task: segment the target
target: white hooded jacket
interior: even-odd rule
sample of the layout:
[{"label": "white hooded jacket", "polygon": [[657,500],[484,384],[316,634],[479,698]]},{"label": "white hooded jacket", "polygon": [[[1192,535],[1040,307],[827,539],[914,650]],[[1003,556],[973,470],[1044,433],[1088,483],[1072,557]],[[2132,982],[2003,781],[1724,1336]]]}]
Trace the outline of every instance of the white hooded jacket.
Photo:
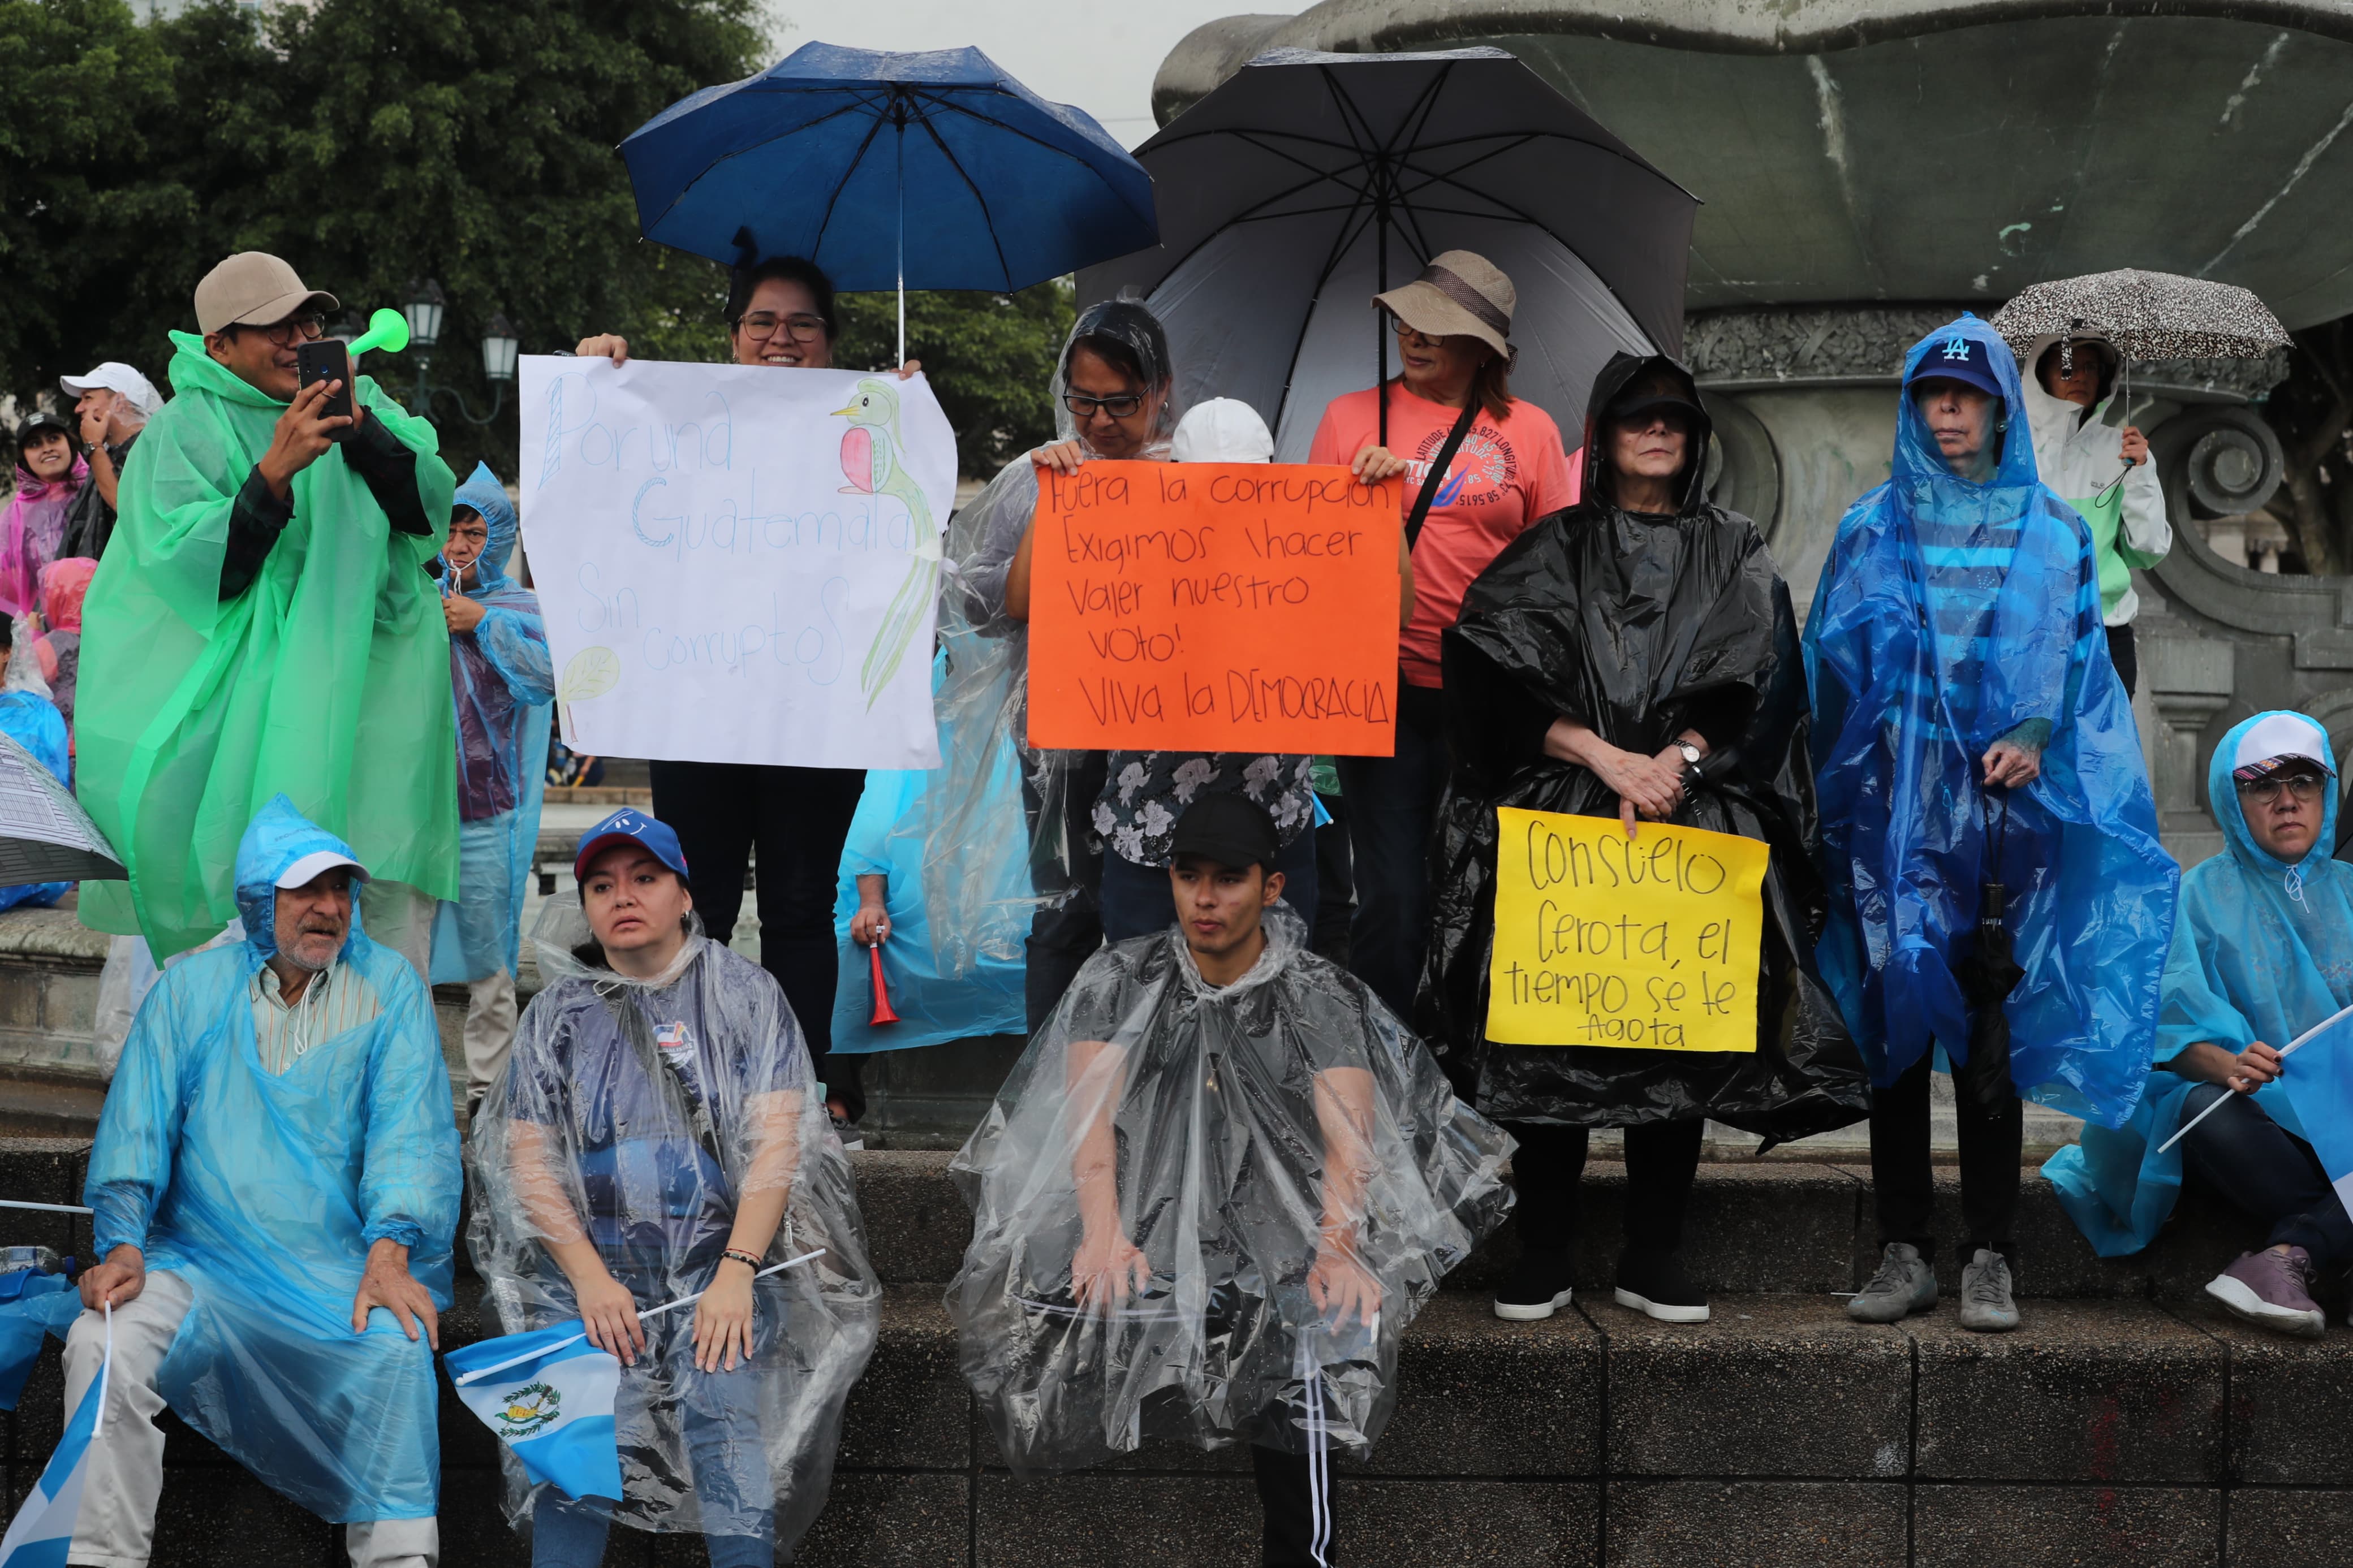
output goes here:
[{"label": "white hooded jacket", "polygon": [[2152,567],[2168,552],[2172,539],[2162,487],[2152,461],[2125,470],[2120,452],[2123,417],[2114,391],[2089,410],[2048,394],[2036,373],[2043,353],[2061,341],[2056,335],[2034,339],[2024,356],[2021,377],[2039,478],[2083,515],[2094,534],[2105,626],[2127,626],[2137,614],[2138,599],[2130,578],[2130,569]]}]

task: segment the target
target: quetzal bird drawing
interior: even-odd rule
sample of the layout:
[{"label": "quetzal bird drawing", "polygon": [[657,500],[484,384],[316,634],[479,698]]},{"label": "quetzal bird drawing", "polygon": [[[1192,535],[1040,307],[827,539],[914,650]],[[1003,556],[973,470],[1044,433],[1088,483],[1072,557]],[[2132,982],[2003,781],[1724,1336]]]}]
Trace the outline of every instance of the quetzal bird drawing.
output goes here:
[{"label": "quetzal bird drawing", "polygon": [[861,666],[861,688],[870,709],[893,677],[923,621],[928,617],[941,574],[942,544],[924,494],[904,465],[897,427],[900,406],[898,390],[885,378],[861,378],[850,404],[834,413],[851,422],[839,448],[846,484],[840,492],[892,497],[907,508],[913,534],[913,560],[889,605]]}]

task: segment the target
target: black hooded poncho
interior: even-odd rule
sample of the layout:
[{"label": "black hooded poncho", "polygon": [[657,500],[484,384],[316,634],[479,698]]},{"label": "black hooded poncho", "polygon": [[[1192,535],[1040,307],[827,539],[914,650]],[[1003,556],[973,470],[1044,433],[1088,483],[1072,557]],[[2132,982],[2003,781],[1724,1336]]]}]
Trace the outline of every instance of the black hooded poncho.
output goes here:
[{"label": "black hooded poncho", "polygon": [[[1812,963],[1824,910],[1815,860],[1820,840],[1806,733],[1807,687],[1789,595],[1753,521],[1707,500],[1699,475],[1711,431],[1697,415],[1673,516],[1630,513],[1617,505],[1599,415],[1637,376],[1670,375],[1697,409],[1696,384],[1673,360],[1619,353],[1602,369],[1588,404],[1584,500],[1533,525],[1475,581],[1441,649],[1454,763],[1434,842],[1432,935],[1415,1018],[1465,1099],[1495,1121],[1608,1127],[1709,1117],[1778,1142],[1851,1124],[1868,1110],[1866,1068]],[[1566,714],[1625,751],[1654,756],[1687,727],[1705,736],[1711,754],[1690,773],[1672,823],[1763,840],[1772,852],[1765,883],[1758,1049],[1754,1054],[1491,1043],[1486,1034],[1499,807],[1616,817],[1619,797],[1588,770],[1544,754],[1545,731]]]}]

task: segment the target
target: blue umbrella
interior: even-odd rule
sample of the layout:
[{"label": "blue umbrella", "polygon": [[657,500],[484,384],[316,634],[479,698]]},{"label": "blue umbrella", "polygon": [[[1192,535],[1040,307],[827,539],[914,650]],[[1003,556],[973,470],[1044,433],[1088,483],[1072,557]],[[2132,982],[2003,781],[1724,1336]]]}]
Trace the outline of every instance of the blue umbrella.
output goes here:
[{"label": "blue umbrella", "polygon": [[906,288],[1013,290],[1157,242],[1150,175],[1085,111],[1040,100],[975,48],[905,53],[857,50],[811,42],[760,75],[696,93],[656,116],[622,142],[646,237],[731,265],[793,254],[811,259],[843,289],[899,289],[901,357],[903,361]]}]

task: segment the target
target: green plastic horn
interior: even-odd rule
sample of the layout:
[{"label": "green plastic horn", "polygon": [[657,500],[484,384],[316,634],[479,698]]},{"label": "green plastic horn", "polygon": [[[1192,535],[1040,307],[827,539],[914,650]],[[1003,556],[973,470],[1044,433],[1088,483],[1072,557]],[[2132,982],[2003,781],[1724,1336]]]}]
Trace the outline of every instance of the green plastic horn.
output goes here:
[{"label": "green plastic horn", "polygon": [[368,330],[349,343],[348,353],[354,358],[367,352],[380,350],[389,353],[396,353],[407,347],[410,338],[409,327],[404,315],[392,308],[379,308],[371,316]]}]

